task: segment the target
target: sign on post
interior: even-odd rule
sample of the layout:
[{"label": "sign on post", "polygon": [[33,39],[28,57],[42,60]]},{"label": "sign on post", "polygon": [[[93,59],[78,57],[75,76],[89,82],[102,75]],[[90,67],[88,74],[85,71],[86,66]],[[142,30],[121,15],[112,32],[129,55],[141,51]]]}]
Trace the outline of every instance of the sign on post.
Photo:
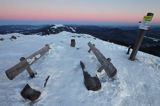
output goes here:
[{"label": "sign on post", "polygon": [[130,60],[134,61],[137,53],[140,47],[143,40],[144,36],[146,32],[146,30],[148,30],[150,26],[150,23],[152,19],[154,14],[152,13],[147,13],[147,15],[143,17],[143,21],[140,23],[139,28],[139,34],[136,41],[134,46],[133,49],[133,50],[129,58]]},{"label": "sign on post", "polygon": [[150,26],[150,24],[152,20],[154,14],[152,13],[147,13],[147,15],[143,17],[143,19],[139,26],[139,29],[146,30],[148,30]]}]

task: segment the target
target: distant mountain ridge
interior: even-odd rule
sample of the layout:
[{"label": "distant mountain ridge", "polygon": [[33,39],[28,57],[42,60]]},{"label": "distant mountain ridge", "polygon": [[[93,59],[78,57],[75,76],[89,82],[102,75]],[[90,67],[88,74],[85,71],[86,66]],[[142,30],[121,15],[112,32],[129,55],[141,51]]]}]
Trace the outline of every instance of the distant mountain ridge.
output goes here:
[{"label": "distant mountain ridge", "polygon": [[51,25],[47,26],[34,30],[27,33],[22,33],[28,35],[32,34],[45,35],[55,34],[59,33],[63,31],[72,32],[72,33],[76,32],[74,28],[70,26],[66,26],[62,25],[58,24],[60,25]]},{"label": "distant mountain ridge", "polygon": [[75,32],[75,31],[74,27],[61,25],[59,24],[55,25],[43,25],[39,26],[25,25],[10,25],[0,26],[0,34],[4,34],[15,33],[20,33],[26,35],[34,34],[43,35],[56,34],[61,32],[64,31],[73,32],[71,33]]},{"label": "distant mountain ridge", "polygon": [[[117,28],[111,27],[91,26],[66,25],[62,25],[58,24],[59,25],[51,25],[33,26],[26,25],[14,26],[16,25],[8,26],[0,26],[0,34],[15,33],[19,33],[27,35],[34,35],[32,34],[45,35],[56,34],[61,32],[64,31],[75,33],[79,33],[79,34],[83,33],[84,34],[88,34],[101,39],[107,41],[122,45],[127,46],[127,47],[134,44],[135,40],[138,35],[138,27],[134,26],[135,27],[121,27]],[[160,56],[160,27],[154,27],[146,33],[144,40],[140,49],[142,51],[158,56]]]}]

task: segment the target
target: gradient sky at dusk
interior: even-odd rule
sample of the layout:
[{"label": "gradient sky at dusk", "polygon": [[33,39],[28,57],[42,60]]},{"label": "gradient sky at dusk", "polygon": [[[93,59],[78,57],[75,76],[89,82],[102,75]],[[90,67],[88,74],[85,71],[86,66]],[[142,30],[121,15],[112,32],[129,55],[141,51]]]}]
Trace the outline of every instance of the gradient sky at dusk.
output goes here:
[{"label": "gradient sky at dusk", "polygon": [[104,25],[111,24],[137,24],[147,12],[153,12],[155,15],[153,19],[153,23],[158,24],[160,23],[160,0],[0,0],[0,24],[50,24],[54,23],[59,24],[57,23],[68,24],[100,24]]}]

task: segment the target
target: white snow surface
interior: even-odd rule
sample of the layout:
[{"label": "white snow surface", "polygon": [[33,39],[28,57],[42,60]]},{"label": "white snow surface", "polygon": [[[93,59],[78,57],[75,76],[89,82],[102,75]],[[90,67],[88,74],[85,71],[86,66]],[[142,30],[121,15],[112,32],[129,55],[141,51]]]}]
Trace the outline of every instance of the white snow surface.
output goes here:
[{"label": "white snow surface", "polygon": [[60,27],[64,27],[64,25],[60,24],[55,24],[55,26],[50,27],[56,29]]},{"label": "white snow surface", "polygon": [[70,27],[69,28],[74,32],[76,32],[76,30],[74,28]]},{"label": "white snow surface", "polygon": [[[63,32],[58,34],[49,36],[29,35],[13,34],[1,35],[5,40],[0,42],[0,106],[41,106],[160,106],[160,58],[158,57],[141,52],[138,52],[137,56],[137,60],[133,61],[128,60],[129,55],[126,55],[127,48],[122,46],[100,40],[93,37],[89,35],[83,34],[78,34],[66,32]],[[108,78],[106,82],[102,82],[102,88],[98,91],[88,91],[85,87],[83,83],[83,76],[81,68],[79,64],[80,60],[84,62],[88,71],[92,76],[96,76],[96,71],[100,66],[100,64],[93,53],[88,53],[89,48],[88,43],[89,41],[95,44],[98,49],[104,54],[106,58],[111,58],[111,61],[117,69],[117,78],[111,82]],[[46,44],[50,44],[52,47],[52,49],[31,66],[33,70],[37,72],[36,78],[30,79],[26,70],[19,75],[13,80],[9,80],[5,75],[5,71],[19,62],[19,57],[27,57],[44,46]],[[42,92],[41,96],[35,103],[31,103],[29,100],[25,100],[21,97],[20,93],[23,88],[27,83],[33,88]],[[70,47],[70,40],[74,38],[76,41],[76,48]],[[46,88],[43,88],[44,81],[49,74],[50,76]],[[17,39],[12,41],[9,39],[12,35],[17,36]]]}]

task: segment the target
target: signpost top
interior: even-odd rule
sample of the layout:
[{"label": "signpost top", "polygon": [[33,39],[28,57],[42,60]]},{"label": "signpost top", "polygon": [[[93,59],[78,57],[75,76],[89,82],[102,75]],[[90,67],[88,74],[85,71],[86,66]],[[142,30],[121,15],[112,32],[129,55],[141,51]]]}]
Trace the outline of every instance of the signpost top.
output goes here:
[{"label": "signpost top", "polygon": [[151,21],[153,17],[154,16],[144,16],[143,20],[146,21]]},{"label": "signpost top", "polygon": [[147,15],[143,17],[143,21],[140,23],[139,28],[139,29],[148,30],[150,26],[150,22],[151,22],[154,15],[153,13],[147,13]]}]

